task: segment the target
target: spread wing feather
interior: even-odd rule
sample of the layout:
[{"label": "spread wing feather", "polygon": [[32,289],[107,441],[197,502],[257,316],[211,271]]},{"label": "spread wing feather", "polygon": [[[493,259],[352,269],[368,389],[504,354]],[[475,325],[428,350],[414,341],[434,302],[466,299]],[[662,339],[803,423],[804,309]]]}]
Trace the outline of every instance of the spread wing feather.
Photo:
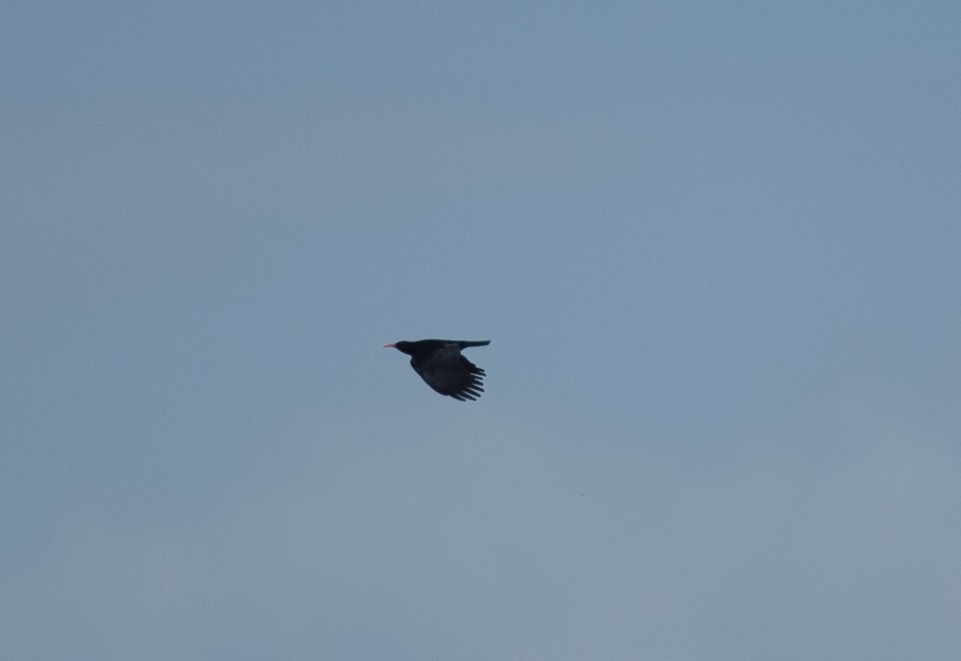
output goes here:
[{"label": "spread wing feather", "polygon": [[410,363],[414,369],[430,387],[439,393],[450,396],[461,401],[477,399],[484,392],[483,379],[486,375],[485,371],[475,365],[460,353],[460,347],[454,342],[426,355],[413,357]]}]

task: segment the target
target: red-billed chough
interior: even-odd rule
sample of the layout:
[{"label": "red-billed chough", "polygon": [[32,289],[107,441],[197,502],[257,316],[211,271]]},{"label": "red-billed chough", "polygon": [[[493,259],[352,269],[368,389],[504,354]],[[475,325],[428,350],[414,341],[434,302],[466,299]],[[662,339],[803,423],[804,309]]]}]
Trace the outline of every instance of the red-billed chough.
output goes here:
[{"label": "red-billed chough", "polygon": [[490,340],[480,341],[463,341],[431,339],[416,341],[401,341],[385,345],[385,348],[394,348],[411,356],[410,364],[413,368],[430,387],[440,394],[447,395],[461,401],[476,400],[484,391],[482,379],[487,374],[460,353],[464,348],[490,345]]}]

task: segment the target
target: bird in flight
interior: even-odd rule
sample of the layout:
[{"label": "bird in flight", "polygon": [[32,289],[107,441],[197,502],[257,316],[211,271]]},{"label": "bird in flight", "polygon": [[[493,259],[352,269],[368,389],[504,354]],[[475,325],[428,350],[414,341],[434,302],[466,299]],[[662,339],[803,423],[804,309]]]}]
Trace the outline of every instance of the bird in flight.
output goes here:
[{"label": "bird in flight", "polygon": [[476,400],[484,392],[483,379],[487,373],[472,363],[460,353],[464,348],[489,345],[491,340],[477,341],[464,341],[433,339],[426,339],[417,341],[401,341],[384,345],[384,348],[394,348],[411,356],[410,364],[426,383],[438,393],[449,396],[461,401]]}]

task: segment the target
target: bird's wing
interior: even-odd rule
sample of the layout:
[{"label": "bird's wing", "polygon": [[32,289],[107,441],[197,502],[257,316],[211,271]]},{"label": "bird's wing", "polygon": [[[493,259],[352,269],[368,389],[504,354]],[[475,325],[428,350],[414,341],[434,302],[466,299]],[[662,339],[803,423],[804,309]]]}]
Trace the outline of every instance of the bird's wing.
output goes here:
[{"label": "bird's wing", "polygon": [[458,345],[451,343],[421,358],[412,359],[411,364],[415,370],[429,386],[439,393],[461,400],[476,400],[484,390],[482,378],[487,374],[461,354]]}]

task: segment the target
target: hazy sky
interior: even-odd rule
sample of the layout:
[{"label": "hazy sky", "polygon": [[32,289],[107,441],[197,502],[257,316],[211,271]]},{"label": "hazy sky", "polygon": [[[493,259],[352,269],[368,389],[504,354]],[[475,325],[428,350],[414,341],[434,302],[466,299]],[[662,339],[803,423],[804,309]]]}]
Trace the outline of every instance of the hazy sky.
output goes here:
[{"label": "hazy sky", "polygon": [[[430,2],[5,2],[0,14],[0,658],[31,660],[700,660],[954,661],[961,656],[961,6],[954,2]],[[435,395],[385,342],[425,337],[493,340],[468,356],[488,372],[486,395],[474,404]]]}]

